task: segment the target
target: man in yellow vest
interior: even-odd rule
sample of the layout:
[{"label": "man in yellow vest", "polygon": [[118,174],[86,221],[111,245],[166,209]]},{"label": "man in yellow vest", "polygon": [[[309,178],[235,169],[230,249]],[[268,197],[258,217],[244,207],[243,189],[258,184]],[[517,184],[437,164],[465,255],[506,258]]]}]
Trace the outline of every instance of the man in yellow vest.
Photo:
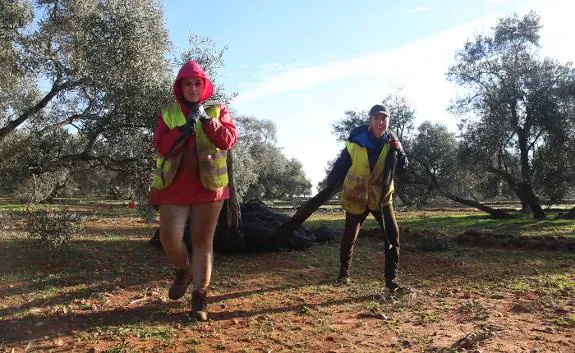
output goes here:
[{"label": "man in yellow vest", "polygon": [[[389,170],[390,166],[385,166],[387,159],[389,164],[397,162],[397,167],[401,169],[407,168],[408,164],[407,158],[399,141],[394,134],[388,131],[390,115],[387,109],[381,105],[375,105],[370,109],[368,124],[355,129],[351,134],[327,179],[329,185],[343,185],[341,196],[342,207],[346,210],[345,227],[340,248],[340,270],[338,280],[343,283],[349,283],[353,249],[362,223],[370,212],[385,231],[385,285],[392,292],[402,289],[397,281],[397,271],[399,263],[399,231],[396,220],[392,200],[394,189],[392,180],[384,190],[384,170]],[[388,158],[391,152],[397,152],[397,159]]]}]

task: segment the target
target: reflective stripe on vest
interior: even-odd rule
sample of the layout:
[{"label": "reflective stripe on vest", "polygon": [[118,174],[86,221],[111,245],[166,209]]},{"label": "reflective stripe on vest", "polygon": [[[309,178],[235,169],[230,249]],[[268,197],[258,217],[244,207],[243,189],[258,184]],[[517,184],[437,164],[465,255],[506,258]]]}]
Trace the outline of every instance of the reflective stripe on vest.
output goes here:
[{"label": "reflective stripe on vest", "polygon": [[[218,149],[209,138],[203,129],[202,123],[198,121],[196,125],[196,143],[199,162],[200,175],[203,186],[210,190],[215,190],[228,186],[229,180],[227,170],[227,151]],[[219,119],[220,107],[219,105],[206,108],[206,113],[212,117]]]},{"label": "reflective stripe on vest", "polygon": [[[202,123],[198,120],[195,125],[196,139],[196,146],[198,155],[200,178],[204,187],[210,190],[216,190],[228,185],[227,162],[227,151],[218,149],[209,138],[203,129]],[[152,181],[152,187],[161,190],[169,186],[173,181],[179,166],[182,154],[178,153],[177,155],[165,158],[161,156],[157,157],[156,164],[157,168]],[[185,125],[186,119],[178,103],[174,103],[162,111],[162,118],[167,127],[171,129]],[[219,119],[221,109],[220,105],[213,105],[205,108],[207,115],[215,119]]]},{"label": "reflective stripe on vest", "polygon": [[[381,198],[382,178],[384,168],[385,160],[389,151],[389,143],[386,143],[379,156],[374,168],[373,172],[370,172],[367,149],[351,142],[347,142],[346,145],[347,150],[352,160],[352,164],[347,173],[340,196],[342,202],[342,206],[347,212],[357,215],[361,214],[367,209],[374,210],[378,209]],[[382,203],[387,204],[392,201],[391,199],[394,188],[393,181]]]}]

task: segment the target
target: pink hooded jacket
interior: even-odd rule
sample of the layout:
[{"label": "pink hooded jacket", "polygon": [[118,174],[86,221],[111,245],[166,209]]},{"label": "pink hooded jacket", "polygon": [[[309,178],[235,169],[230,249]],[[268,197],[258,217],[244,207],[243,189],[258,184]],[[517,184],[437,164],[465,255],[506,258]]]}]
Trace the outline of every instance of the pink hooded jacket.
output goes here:
[{"label": "pink hooded jacket", "polygon": [[[191,135],[183,148],[173,153],[182,153],[182,159],[177,173],[173,183],[163,190],[152,189],[149,201],[150,205],[174,204],[185,205],[217,201],[229,198],[229,191],[228,187],[215,191],[206,189],[202,184],[200,179],[197,152],[196,148],[195,135]],[[237,140],[237,130],[227,109],[222,105],[219,120],[213,119],[203,124],[203,129],[214,144],[222,150],[230,150]],[[204,88],[200,100],[202,104],[213,94],[213,85],[200,66],[195,61],[187,61],[179,71],[173,86],[174,95],[186,117],[190,110],[184,103],[179,81],[188,77],[200,77],[204,79]],[[157,126],[154,131],[153,142],[155,148],[161,156],[165,156],[180,135],[180,129],[169,129],[164,122],[161,113],[157,113]]]}]

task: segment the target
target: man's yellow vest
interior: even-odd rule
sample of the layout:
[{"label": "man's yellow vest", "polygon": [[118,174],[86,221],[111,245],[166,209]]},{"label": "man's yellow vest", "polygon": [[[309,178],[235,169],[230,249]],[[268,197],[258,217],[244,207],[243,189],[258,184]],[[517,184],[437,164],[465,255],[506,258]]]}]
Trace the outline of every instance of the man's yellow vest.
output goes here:
[{"label": "man's yellow vest", "polygon": [[[210,190],[217,190],[227,186],[229,181],[227,170],[227,151],[218,149],[209,138],[203,129],[202,123],[198,120],[195,124],[196,144],[199,162],[199,168],[201,181],[204,187]],[[152,181],[152,187],[157,189],[162,190],[169,186],[173,181],[177,172],[181,158],[181,152],[176,155],[166,157],[158,156],[156,160],[156,171]],[[162,111],[162,118],[167,127],[171,129],[185,125],[186,119],[178,103],[175,102]],[[216,104],[205,108],[207,115],[214,119],[219,119],[221,106]]]},{"label": "man's yellow vest", "polygon": [[[352,142],[347,142],[346,145],[347,150],[352,160],[352,164],[346,176],[340,196],[342,201],[342,207],[348,212],[355,215],[360,215],[367,209],[374,210],[378,209],[381,198],[384,166],[387,155],[389,151],[389,143],[385,144],[371,173],[370,170],[367,149]],[[391,203],[394,186],[392,182],[388,191],[383,200],[383,206]]]}]

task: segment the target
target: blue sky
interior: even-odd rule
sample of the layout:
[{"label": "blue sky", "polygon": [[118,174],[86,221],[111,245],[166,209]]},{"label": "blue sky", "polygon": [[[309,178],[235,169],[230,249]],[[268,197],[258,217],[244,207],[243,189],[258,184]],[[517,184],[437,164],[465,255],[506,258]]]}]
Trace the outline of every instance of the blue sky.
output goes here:
[{"label": "blue sky", "polygon": [[323,178],[325,165],[343,146],[335,141],[331,131],[331,124],[342,117],[346,109],[366,110],[389,93],[401,89],[416,112],[417,123],[428,120],[444,123],[455,131],[457,119],[444,110],[457,93],[455,85],[445,80],[445,72],[453,60],[454,53],[475,33],[488,31],[498,18],[516,12],[521,15],[532,9],[541,15],[544,27],[542,35],[543,54],[555,57],[562,61],[575,61],[575,46],[571,46],[575,32],[571,17],[575,10],[575,2],[568,0],[464,0],[379,1],[371,0],[345,1],[306,0],[278,1],[268,0],[204,1],[164,0],[164,11],[171,40],[176,48],[186,48],[188,32],[211,37],[219,47],[229,46],[224,56],[225,66],[216,78],[228,91],[240,94],[231,104],[236,113],[274,121],[278,128],[278,144],[288,156],[301,160],[307,175],[314,185]]}]

